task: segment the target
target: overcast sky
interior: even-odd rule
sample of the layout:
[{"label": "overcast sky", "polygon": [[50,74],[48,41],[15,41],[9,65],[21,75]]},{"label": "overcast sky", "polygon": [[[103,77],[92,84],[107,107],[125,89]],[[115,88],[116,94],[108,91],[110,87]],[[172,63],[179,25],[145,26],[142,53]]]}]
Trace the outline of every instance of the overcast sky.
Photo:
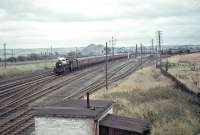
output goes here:
[{"label": "overcast sky", "polygon": [[0,0],[0,44],[7,43],[8,48],[34,48],[49,47],[51,44],[54,47],[62,47],[85,46],[91,43],[103,44],[113,36],[117,38],[117,46],[132,46],[141,42],[145,44],[149,44],[151,39],[155,37],[155,32],[159,30],[163,31],[163,44],[200,44],[200,0],[121,0]]}]

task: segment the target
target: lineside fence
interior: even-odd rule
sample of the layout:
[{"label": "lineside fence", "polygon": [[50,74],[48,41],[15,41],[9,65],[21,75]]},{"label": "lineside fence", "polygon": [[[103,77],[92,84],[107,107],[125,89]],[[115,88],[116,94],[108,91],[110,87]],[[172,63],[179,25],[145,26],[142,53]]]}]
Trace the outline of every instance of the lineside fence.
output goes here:
[{"label": "lineside fence", "polygon": [[196,93],[191,89],[179,80],[174,76],[168,72],[167,71],[167,70],[162,67],[160,67],[160,70],[162,74],[169,78],[176,83],[176,87],[181,89],[182,91],[190,94],[199,98],[200,100],[200,93]]}]

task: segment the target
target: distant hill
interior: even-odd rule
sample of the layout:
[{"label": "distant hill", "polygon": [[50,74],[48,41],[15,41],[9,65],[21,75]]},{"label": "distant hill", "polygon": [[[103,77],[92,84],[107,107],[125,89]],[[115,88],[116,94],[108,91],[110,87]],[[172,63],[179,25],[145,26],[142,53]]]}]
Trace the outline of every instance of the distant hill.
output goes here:
[{"label": "distant hill", "polygon": [[[7,57],[11,57],[12,56],[12,52],[14,57],[21,56],[26,56],[32,53],[41,54],[46,54],[44,53],[49,54],[51,51],[51,49],[49,48],[38,48],[34,49],[13,49],[13,52],[12,49],[7,49]],[[54,54],[56,53],[60,55],[65,55],[69,52],[71,51],[75,51],[75,48],[53,48],[52,51],[53,55]],[[0,49],[0,58],[3,58],[4,50],[2,49]]]},{"label": "distant hill", "polygon": [[81,54],[87,56],[93,56],[102,55],[103,49],[104,51],[104,46],[103,45],[99,45],[91,44],[81,50]]},{"label": "distant hill", "polygon": [[[7,58],[11,57],[13,53],[14,58],[15,57],[22,56],[27,56],[33,53],[38,54],[43,54],[41,55],[49,54],[51,53],[51,49],[49,48],[35,48],[33,49],[7,49],[6,54],[7,52]],[[85,47],[77,47],[78,51],[80,51],[82,55],[87,56],[91,56],[102,55],[102,51],[104,48],[104,46],[102,45],[91,44]],[[76,48],[74,47],[69,48],[71,47],[67,48],[53,48],[52,50],[52,54],[55,55],[55,54],[60,55],[60,56],[65,55],[70,52],[75,52],[76,50]],[[2,49],[0,49],[0,58],[4,59],[4,50]]]},{"label": "distant hill", "polygon": [[[13,52],[14,56],[13,54],[14,57],[21,56],[26,56],[32,53],[41,54],[43,54],[43,56],[46,52],[48,55],[51,51],[51,49],[49,48],[38,48],[34,49],[14,49],[12,52],[12,49],[7,49],[7,58],[11,57]],[[78,51],[80,51],[82,55],[87,56],[89,56],[94,55],[92,56],[102,55],[102,51],[104,50],[104,46],[100,44],[91,44],[86,47],[77,47]],[[73,51],[74,51],[75,53],[76,49],[75,47],[70,47],[66,48],[53,48],[52,52],[54,55],[57,54],[61,55],[61,56]],[[163,49],[172,48],[200,48],[200,45],[166,45],[161,47],[165,48]],[[126,52],[128,48],[126,47],[115,47],[115,53]],[[4,50],[2,49],[0,49],[0,58],[4,59]]]}]

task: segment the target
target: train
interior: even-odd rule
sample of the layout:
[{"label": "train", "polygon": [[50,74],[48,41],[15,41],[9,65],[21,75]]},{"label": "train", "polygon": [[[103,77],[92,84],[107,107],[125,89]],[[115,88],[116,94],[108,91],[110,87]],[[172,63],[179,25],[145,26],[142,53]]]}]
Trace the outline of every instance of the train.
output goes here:
[{"label": "train", "polygon": [[179,54],[183,54],[196,53],[200,52],[200,48],[170,48],[168,49],[162,50],[162,52],[160,53],[165,54],[174,55]]},{"label": "train", "polygon": [[[85,68],[89,66],[96,65],[94,64],[99,64],[105,62],[105,56],[95,56],[93,57],[74,58],[71,58],[59,57],[58,60],[55,65],[53,72],[57,75],[62,75],[68,72],[73,72],[80,69]],[[122,53],[124,54],[119,54],[112,56],[113,55],[108,55],[108,61],[111,61],[119,59],[126,58],[128,57],[128,54]]]}]

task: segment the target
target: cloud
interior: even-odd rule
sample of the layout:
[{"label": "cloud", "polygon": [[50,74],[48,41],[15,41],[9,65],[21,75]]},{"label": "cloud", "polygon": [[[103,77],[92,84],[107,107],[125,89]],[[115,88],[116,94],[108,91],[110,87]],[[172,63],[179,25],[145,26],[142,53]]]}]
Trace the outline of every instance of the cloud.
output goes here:
[{"label": "cloud", "polygon": [[49,42],[53,42],[56,44],[66,45],[68,44],[73,45],[77,44],[82,45],[92,42],[96,42],[100,43],[104,42],[114,35],[119,39],[118,44],[129,46],[138,42],[143,42],[148,44],[151,39],[155,37],[155,30],[163,30],[166,45],[167,44],[173,44],[177,42],[177,44],[184,44],[189,42],[194,43],[200,43],[196,33],[199,33],[200,29],[199,22],[200,24],[200,2],[197,0],[183,0],[179,2],[172,0],[128,0],[83,0],[85,1],[77,0],[55,0],[57,1],[49,0],[0,0],[0,42],[8,42],[16,47],[34,47],[41,47],[41,44],[45,46],[49,46]]},{"label": "cloud", "polygon": [[65,22],[78,21],[96,21],[103,20],[126,19],[135,19],[152,18],[156,18],[162,16],[182,16],[198,14],[199,8],[195,2],[195,0],[182,0],[181,2],[177,2],[173,0],[164,0],[166,1],[152,0],[151,1],[145,0],[141,1],[137,0],[136,1],[130,0],[118,0],[120,1],[112,0],[86,0],[82,1],[78,0],[58,0],[54,1],[48,0],[1,0],[0,3],[0,9],[4,10],[8,14],[1,19],[19,20],[24,19],[22,20],[43,21],[61,21]]}]

